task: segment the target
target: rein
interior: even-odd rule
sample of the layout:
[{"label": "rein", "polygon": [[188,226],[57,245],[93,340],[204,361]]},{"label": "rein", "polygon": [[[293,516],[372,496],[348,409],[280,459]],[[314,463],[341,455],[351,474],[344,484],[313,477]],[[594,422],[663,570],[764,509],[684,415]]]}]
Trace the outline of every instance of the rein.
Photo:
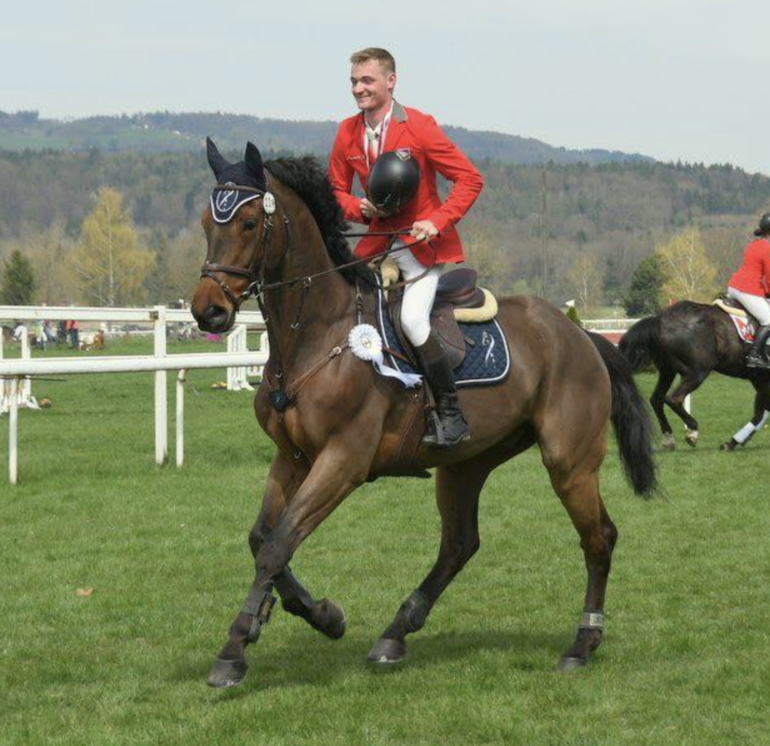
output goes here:
[{"label": "rein", "polygon": [[[218,284],[238,312],[243,303],[252,297],[261,297],[264,292],[303,284],[303,294],[297,319],[291,326],[295,330],[299,325],[299,319],[307,292],[314,279],[364,263],[383,258],[394,252],[409,248],[428,240],[424,238],[399,246],[391,245],[388,249],[368,257],[358,259],[309,275],[271,283],[264,283],[253,265],[259,252],[259,247],[268,245],[274,226],[271,213],[265,212],[262,235],[253,253],[252,260],[247,268],[205,261],[202,266],[200,277],[210,279]],[[212,273],[217,272],[245,277],[249,282],[247,288],[237,296],[225,281]],[[343,234],[346,238],[370,236],[386,236],[394,239],[399,236],[410,235],[411,231],[406,228],[393,231],[355,232]],[[410,280],[395,284],[389,289],[398,289],[421,279],[435,266],[436,255],[434,250],[433,260],[423,273]],[[218,185],[215,190],[233,189],[257,194],[259,198],[264,198],[266,192],[252,187]],[[289,218],[282,212],[281,217],[284,224],[284,247],[279,263],[284,259],[289,247]]]}]

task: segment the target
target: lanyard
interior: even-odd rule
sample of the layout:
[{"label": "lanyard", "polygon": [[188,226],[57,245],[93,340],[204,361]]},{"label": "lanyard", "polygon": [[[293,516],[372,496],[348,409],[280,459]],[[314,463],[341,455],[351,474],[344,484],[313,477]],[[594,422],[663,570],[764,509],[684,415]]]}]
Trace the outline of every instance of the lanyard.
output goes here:
[{"label": "lanyard", "polygon": [[[393,105],[391,103],[391,108],[380,123],[374,129],[375,133],[379,129],[379,138],[378,157],[383,151],[388,129],[392,113]],[[363,138],[363,147],[366,159],[367,172],[371,167],[369,155],[369,140],[367,134],[367,124],[364,114],[362,113],[364,127]]]}]

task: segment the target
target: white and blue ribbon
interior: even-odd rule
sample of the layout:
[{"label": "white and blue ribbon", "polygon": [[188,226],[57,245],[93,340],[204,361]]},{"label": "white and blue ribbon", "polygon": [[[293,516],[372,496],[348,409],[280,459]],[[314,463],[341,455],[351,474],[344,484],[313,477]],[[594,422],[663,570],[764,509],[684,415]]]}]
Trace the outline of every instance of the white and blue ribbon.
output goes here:
[{"label": "white and blue ribbon", "polygon": [[386,377],[396,378],[407,388],[412,388],[422,383],[422,376],[417,374],[405,373],[387,365],[384,360],[382,338],[374,326],[367,324],[359,324],[350,331],[348,341],[351,350],[359,359],[372,362],[377,372]]}]

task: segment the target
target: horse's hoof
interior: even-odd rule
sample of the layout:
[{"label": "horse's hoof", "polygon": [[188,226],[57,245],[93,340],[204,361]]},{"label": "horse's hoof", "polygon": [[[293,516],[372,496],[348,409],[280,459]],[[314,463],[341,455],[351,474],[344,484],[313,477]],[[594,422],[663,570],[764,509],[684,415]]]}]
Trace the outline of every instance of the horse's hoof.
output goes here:
[{"label": "horse's hoof", "polygon": [[380,638],[373,646],[368,655],[368,661],[372,663],[381,664],[391,664],[400,662],[405,658],[407,649],[406,643],[402,641]]},{"label": "horse's hoof", "polygon": [[566,672],[587,666],[588,660],[583,658],[565,656],[561,658],[556,668],[557,672]]},{"label": "horse's hoof", "polygon": [[226,688],[239,685],[244,679],[248,670],[248,664],[245,659],[227,660],[216,658],[213,664],[207,680],[208,685],[215,688]]},{"label": "horse's hoof", "polygon": [[722,443],[719,447],[719,451],[727,452],[735,450],[739,444],[734,439],[730,439],[732,440]]},{"label": "horse's hoof", "polygon": [[327,599],[322,599],[319,603],[322,607],[321,612],[324,619],[324,624],[319,624],[316,628],[326,636],[334,640],[342,638],[346,630],[346,616],[342,606],[334,602]]},{"label": "horse's hoof", "polygon": [[676,445],[674,438],[670,435],[664,437],[662,443],[662,448],[667,451],[675,451]]}]

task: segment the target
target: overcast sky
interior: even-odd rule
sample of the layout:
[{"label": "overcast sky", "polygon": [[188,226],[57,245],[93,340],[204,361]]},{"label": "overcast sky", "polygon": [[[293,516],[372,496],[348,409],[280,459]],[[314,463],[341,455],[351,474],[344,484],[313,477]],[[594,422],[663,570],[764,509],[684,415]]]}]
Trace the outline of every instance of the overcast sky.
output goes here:
[{"label": "overcast sky", "polygon": [[74,117],[162,110],[235,112],[258,116],[317,120],[340,119],[356,111],[349,91],[349,53],[365,46],[385,46],[395,55],[398,67],[397,99],[434,115],[441,123],[520,135],[571,148],[604,148],[643,153],[662,160],[733,164],[770,175],[770,0],[508,0],[392,0],[364,3],[328,0],[99,0],[34,0],[4,4],[0,26],[0,110],[38,109],[44,117]]}]

